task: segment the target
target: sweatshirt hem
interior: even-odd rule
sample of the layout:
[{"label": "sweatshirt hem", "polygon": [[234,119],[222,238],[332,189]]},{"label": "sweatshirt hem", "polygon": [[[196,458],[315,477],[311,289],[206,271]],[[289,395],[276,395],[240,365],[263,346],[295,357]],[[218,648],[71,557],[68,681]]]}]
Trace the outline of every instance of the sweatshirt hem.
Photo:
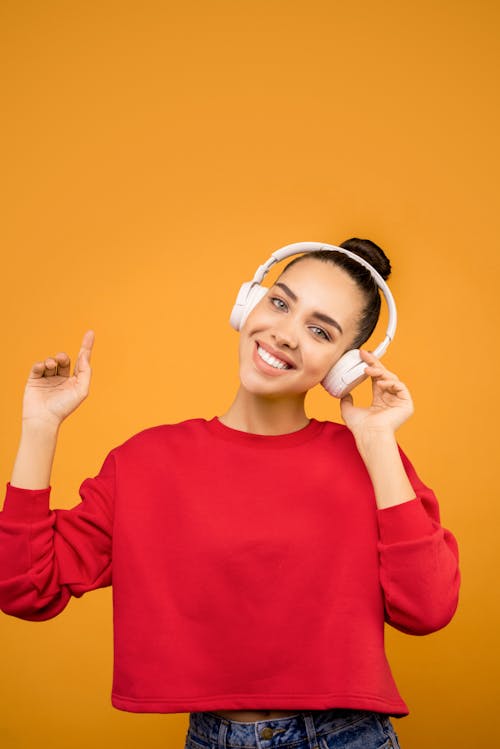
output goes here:
[{"label": "sweatshirt hem", "polygon": [[222,710],[254,710],[257,703],[260,709],[292,710],[323,710],[336,708],[343,709],[370,710],[388,714],[395,717],[404,717],[410,713],[406,703],[386,700],[376,696],[359,694],[342,695],[331,693],[314,695],[308,694],[254,694],[222,695],[206,697],[179,699],[147,698],[129,697],[112,692],[111,701],[114,708],[130,712],[177,713],[183,713]]}]

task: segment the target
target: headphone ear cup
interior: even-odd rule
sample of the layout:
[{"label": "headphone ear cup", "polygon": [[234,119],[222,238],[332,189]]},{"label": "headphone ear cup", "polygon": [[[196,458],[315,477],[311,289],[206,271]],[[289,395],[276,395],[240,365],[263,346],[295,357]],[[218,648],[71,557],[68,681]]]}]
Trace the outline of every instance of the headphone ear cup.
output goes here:
[{"label": "headphone ear cup", "polygon": [[248,316],[253,309],[267,293],[268,289],[255,282],[252,281],[243,283],[240,289],[234,306],[230,316],[230,323],[238,332],[242,328]]},{"label": "headphone ear cup", "polygon": [[326,390],[333,396],[339,398],[343,397],[369,376],[365,374],[367,364],[360,358],[359,349],[352,349],[344,354],[334,366],[329,371],[321,383]]}]

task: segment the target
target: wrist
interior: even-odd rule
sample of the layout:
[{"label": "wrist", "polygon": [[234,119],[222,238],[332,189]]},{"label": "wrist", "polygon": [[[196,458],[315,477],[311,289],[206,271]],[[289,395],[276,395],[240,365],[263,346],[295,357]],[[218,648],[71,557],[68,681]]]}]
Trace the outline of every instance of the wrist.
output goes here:
[{"label": "wrist", "polygon": [[22,432],[10,482],[13,487],[39,490],[50,486],[50,478],[53,461],[57,444],[58,430],[58,422],[34,419],[23,419]]},{"label": "wrist", "polygon": [[358,450],[368,472],[374,488],[377,508],[383,509],[415,499],[416,494],[407,474],[403,464],[394,432],[385,430],[381,430],[364,434],[357,443]]},{"label": "wrist", "polygon": [[22,418],[22,424],[21,433],[23,437],[39,437],[44,438],[57,436],[58,434],[61,422],[56,420],[31,418]]},{"label": "wrist", "polygon": [[362,432],[354,435],[357,447],[361,454],[372,452],[381,447],[393,446],[397,445],[395,433],[391,428],[384,427],[379,429],[366,429]]}]

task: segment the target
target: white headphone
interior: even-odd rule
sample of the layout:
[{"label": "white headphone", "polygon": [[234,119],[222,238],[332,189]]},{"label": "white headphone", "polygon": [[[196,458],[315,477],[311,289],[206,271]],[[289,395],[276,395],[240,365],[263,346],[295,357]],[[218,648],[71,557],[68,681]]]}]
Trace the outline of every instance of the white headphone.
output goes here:
[{"label": "white headphone", "polygon": [[[390,290],[382,276],[365,260],[352,252],[341,247],[317,242],[300,242],[285,246],[272,253],[271,257],[261,266],[257,270],[252,281],[243,283],[240,289],[230,316],[230,323],[237,331],[241,330],[247,317],[253,309],[266,294],[269,289],[260,285],[262,280],[274,264],[292,255],[320,250],[336,251],[347,255],[367,268],[383,293],[387,303],[389,312],[389,318],[385,338],[373,352],[374,356],[381,357],[394,337],[397,321],[397,315],[394,299]],[[357,385],[367,378],[365,371],[367,364],[360,358],[359,349],[353,349],[346,352],[329,371],[321,383],[328,392],[335,397],[341,398],[348,393]]]}]

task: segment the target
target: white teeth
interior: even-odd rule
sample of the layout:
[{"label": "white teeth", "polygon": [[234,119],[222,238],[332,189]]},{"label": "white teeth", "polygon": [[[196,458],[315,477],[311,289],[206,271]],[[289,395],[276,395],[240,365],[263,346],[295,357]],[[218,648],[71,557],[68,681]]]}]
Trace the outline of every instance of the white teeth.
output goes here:
[{"label": "white teeth", "polygon": [[258,346],[257,349],[259,356],[267,363],[276,368],[283,369],[289,369],[291,366],[281,361],[270,354],[260,346]]}]

